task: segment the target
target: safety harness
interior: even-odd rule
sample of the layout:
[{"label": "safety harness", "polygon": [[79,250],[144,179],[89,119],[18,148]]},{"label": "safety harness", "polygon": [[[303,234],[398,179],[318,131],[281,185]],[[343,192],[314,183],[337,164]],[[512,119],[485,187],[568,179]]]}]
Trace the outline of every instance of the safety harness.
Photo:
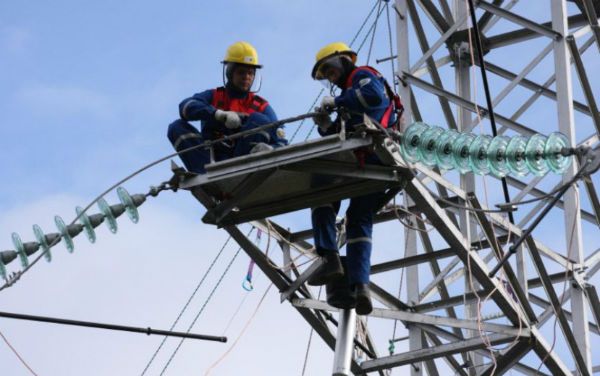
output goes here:
[{"label": "safety harness", "polygon": [[248,94],[245,98],[233,98],[229,96],[225,87],[218,87],[212,91],[212,98],[211,105],[216,108],[225,111],[232,111],[240,113],[244,113],[249,115],[255,112],[263,112],[268,105],[268,103],[265,99],[254,93],[250,92]]},{"label": "safety harness", "polygon": [[[351,72],[347,79],[346,84],[347,88],[352,86],[352,82],[355,74],[361,71],[367,71],[373,74],[383,82],[388,98],[390,98],[390,103],[379,121],[384,128],[390,128],[395,129],[399,128],[400,119],[404,111],[404,107],[399,96],[394,92],[387,81],[379,71],[370,66],[359,66]],[[391,116],[394,111],[396,115],[395,120],[392,125],[390,122]]]},{"label": "safety harness", "polygon": [[[368,66],[359,66],[351,72],[346,81],[346,88],[351,87],[355,74],[361,71],[366,71],[370,72],[383,82],[387,95],[390,100],[390,103],[384,112],[381,119],[377,119],[383,127],[398,130],[401,117],[404,111],[404,107],[399,96],[394,92],[387,81],[379,71],[372,67]],[[373,153],[366,148],[359,148],[353,152],[357,159],[360,168],[364,168],[367,156]],[[393,113],[397,114],[394,121],[391,125],[390,120]]]}]

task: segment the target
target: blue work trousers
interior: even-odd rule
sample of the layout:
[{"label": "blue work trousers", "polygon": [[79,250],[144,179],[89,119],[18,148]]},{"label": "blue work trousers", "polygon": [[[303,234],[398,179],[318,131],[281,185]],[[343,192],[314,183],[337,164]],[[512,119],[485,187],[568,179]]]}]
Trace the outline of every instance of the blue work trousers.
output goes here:
[{"label": "blue work trousers", "polygon": [[[369,283],[370,267],[370,259],[372,248],[373,217],[381,202],[384,192],[378,192],[352,198],[346,214],[346,258],[348,273],[348,279],[351,285],[360,283],[365,284]],[[336,217],[340,207],[340,201],[332,204],[322,206],[312,209],[311,215],[315,246],[318,254],[322,255],[330,251],[338,252],[336,231],[335,227]]]},{"label": "blue work trousers", "polygon": [[[246,136],[231,142],[218,143],[213,146],[215,162],[239,156],[248,154],[254,145],[261,143],[266,143],[275,147],[287,145],[287,141],[279,137],[275,128],[270,129]],[[179,119],[169,125],[167,134],[176,151],[181,151],[185,149],[199,145],[205,142],[204,138],[197,128],[185,120]],[[205,165],[210,163],[210,148],[197,148],[179,155],[188,171],[199,173],[205,173]],[[247,117],[239,129],[240,132],[252,129],[270,123],[269,119],[261,113],[255,112]]]}]

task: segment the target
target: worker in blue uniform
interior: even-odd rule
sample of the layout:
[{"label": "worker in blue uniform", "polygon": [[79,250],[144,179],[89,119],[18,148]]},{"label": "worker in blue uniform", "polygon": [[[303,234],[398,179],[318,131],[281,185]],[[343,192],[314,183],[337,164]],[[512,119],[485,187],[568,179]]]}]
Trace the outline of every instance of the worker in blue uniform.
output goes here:
[{"label": "worker in blue uniform", "polygon": [[[255,48],[247,42],[237,42],[228,47],[223,63],[226,82],[224,86],[202,92],[182,101],[179,106],[180,118],[169,125],[168,136],[176,151],[180,151],[199,145],[208,140],[217,140],[225,136],[253,129],[277,120],[275,112],[265,99],[251,91],[256,75],[256,70],[261,68]],[[215,162],[250,153],[268,150],[287,144],[283,127],[279,126],[266,129],[256,133],[234,140],[218,142],[213,147],[213,157]],[[197,148],[179,155],[188,170],[197,173],[205,173],[205,165],[211,162],[211,154],[209,148]],[[201,132],[189,122],[201,120]]]},{"label": "worker in blue uniform", "polygon": [[[377,192],[362,196],[351,198],[346,214],[346,259],[340,259],[337,241],[335,222],[340,206],[339,202],[313,208],[311,214],[316,252],[324,258],[324,264],[307,283],[314,285],[327,284],[327,299],[330,304],[341,309],[355,308],[358,315],[368,314],[373,310],[369,290],[370,260],[372,245],[373,216],[381,204],[385,192]],[[321,100],[321,114],[313,119],[319,128],[319,133],[324,136],[339,132],[341,124],[339,117],[333,122],[324,109],[343,108],[350,116],[345,125],[347,132],[352,132],[356,124],[362,123],[364,114],[378,121],[385,127],[394,127],[401,108],[400,100],[393,92],[381,74],[369,66],[356,67],[357,54],[344,43],[336,42],[323,47],[317,54],[312,74],[313,79],[320,80],[329,85],[335,85],[342,90],[337,97],[327,96]],[[360,165],[381,163],[373,152],[358,149],[355,154]]]}]

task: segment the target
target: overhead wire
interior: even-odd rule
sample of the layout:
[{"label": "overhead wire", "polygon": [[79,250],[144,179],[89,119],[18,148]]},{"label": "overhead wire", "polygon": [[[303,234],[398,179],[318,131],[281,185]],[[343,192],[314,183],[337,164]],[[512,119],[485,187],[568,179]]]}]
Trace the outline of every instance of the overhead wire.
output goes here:
[{"label": "overhead wire", "polygon": [[[240,132],[233,135],[227,135],[217,140],[206,141],[201,144],[192,146],[182,150],[169,154],[143,166],[120,180],[105,190],[87,205],[84,208],[67,227],[74,225],[90,208],[106,195],[124,183],[143,172],[171,158],[197,149],[208,148],[222,141],[232,140],[247,136],[247,135],[257,133],[263,130],[278,126],[284,124],[301,120],[315,115],[309,112],[304,114],[272,122],[250,130]],[[59,243],[62,237],[57,237],[55,240],[21,271],[17,272],[13,279],[7,281],[0,287],[0,291],[11,286],[23,275],[27,272],[54,246]]]},{"label": "overhead wire", "polygon": [[[206,300],[188,327],[186,332],[192,331],[191,330],[202,313],[210,301],[234,262],[240,253],[242,249],[240,246],[226,267],[224,271],[209,294]],[[186,339],[182,338],[162,369],[160,375],[164,375],[164,374],[176,355],[185,340]]]},{"label": "overhead wire", "polygon": [[[372,30],[371,39],[368,52],[367,59],[367,65],[369,64],[371,56],[373,46],[376,34],[377,26],[379,20],[379,16],[380,16],[383,10],[381,7],[383,0],[379,0],[378,3],[378,7],[377,16],[373,25]],[[383,8],[387,9],[387,6]]]},{"label": "overhead wire", "polygon": [[[229,236],[224,243],[212,261],[204,274],[187,300],[183,307],[180,311],[178,315],[172,324],[169,330],[172,331],[175,327],[187,309],[206,279],[208,275],[222,254],[231,239],[231,236]],[[142,376],[146,373],[165,343],[167,339],[165,336],[147,363],[144,369],[141,374]],[[253,228],[248,233],[249,236],[253,229]]]}]

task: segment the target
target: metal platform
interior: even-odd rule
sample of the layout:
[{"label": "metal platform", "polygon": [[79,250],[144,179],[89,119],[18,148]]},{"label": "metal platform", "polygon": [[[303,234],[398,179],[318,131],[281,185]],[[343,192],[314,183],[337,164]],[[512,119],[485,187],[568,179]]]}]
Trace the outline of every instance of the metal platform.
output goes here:
[{"label": "metal platform", "polygon": [[399,187],[403,184],[403,177],[408,171],[404,168],[396,166],[359,165],[354,153],[358,149],[373,148],[373,137],[365,135],[346,139],[341,135],[336,134],[327,137],[279,148],[272,151],[258,153],[239,157],[206,165],[207,173],[185,180],[180,184],[181,188],[191,190],[196,196],[201,190],[218,201],[215,207],[209,209],[203,219],[205,223],[216,224],[220,226],[243,223],[321,205],[348,198]]}]

